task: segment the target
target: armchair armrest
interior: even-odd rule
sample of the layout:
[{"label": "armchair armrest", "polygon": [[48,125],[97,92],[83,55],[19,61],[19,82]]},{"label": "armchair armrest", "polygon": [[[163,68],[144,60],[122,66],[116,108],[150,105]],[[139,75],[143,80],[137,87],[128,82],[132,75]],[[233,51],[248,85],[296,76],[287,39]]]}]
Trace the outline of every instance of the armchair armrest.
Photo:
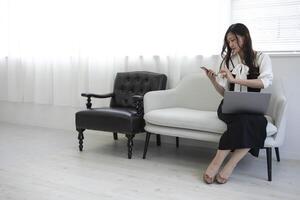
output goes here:
[{"label": "armchair armrest", "polygon": [[100,98],[104,98],[113,97],[113,93],[104,94],[100,94],[86,93],[82,93],[81,96],[85,97],[89,97],[87,98],[91,97]]},{"label": "armchair armrest", "polygon": [[138,116],[142,116],[144,113],[143,103],[143,99],[144,97],[140,95],[135,95],[132,97],[135,104],[137,110],[137,114]]},{"label": "armchair armrest", "polygon": [[132,96],[132,97],[135,102],[138,101],[143,101],[143,96],[141,95],[136,95]]},{"label": "armchair armrest", "polygon": [[152,91],[145,94],[144,99],[144,112],[147,113],[153,110],[165,108],[175,107],[177,104],[177,90],[175,89],[167,89],[169,90],[164,90]]},{"label": "armchair armrest", "polygon": [[104,94],[100,94],[86,93],[82,93],[81,96],[86,97],[87,97],[87,101],[86,105],[87,109],[90,109],[92,105],[91,101],[91,97],[98,98],[105,98],[112,97],[115,95],[112,93]]}]

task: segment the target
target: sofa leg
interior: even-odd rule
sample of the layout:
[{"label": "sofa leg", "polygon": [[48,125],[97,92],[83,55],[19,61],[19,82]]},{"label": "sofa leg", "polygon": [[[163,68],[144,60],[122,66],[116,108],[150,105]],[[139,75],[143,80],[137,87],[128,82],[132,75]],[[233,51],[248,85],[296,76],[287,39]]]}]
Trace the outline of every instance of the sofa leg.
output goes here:
[{"label": "sofa leg", "polygon": [[161,146],[161,138],[160,134],[157,134],[156,137],[157,146]]},{"label": "sofa leg", "polygon": [[83,142],[84,136],[83,131],[86,129],[81,129],[77,128],[76,130],[78,131],[78,135],[79,145],[79,150],[82,151],[83,147]]},{"label": "sofa leg", "polygon": [[147,158],[146,157],[148,146],[151,134],[152,133],[147,132],[146,137],[144,148],[143,159]]},{"label": "sofa leg", "polygon": [[133,134],[126,134],[126,136],[128,139],[127,145],[128,147],[128,159],[131,159],[132,157],[133,142],[133,139],[135,135]]},{"label": "sofa leg", "polygon": [[113,135],[114,140],[118,140],[118,136],[117,132],[114,132]]},{"label": "sofa leg", "polygon": [[267,147],[266,149],[267,161],[268,177],[268,181],[272,181],[272,149],[271,147]]},{"label": "sofa leg", "polygon": [[176,146],[178,149],[179,145],[179,137],[176,137]]},{"label": "sofa leg", "polygon": [[275,150],[277,161],[280,162],[280,156],[279,151],[279,147],[275,147]]}]

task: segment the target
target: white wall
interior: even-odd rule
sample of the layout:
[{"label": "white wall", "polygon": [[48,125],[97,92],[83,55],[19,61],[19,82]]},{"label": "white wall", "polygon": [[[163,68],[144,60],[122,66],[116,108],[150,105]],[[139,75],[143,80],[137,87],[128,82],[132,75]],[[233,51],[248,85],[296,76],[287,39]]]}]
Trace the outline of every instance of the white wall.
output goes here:
[{"label": "white wall", "polygon": [[282,78],[284,82],[284,85],[288,101],[287,121],[286,132],[286,138],[283,146],[281,149],[283,156],[287,158],[292,158],[300,160],[300,147],[299,143],[300,139],[300,124],[299,122],[300,108],[299,104],[300,94],[299,78],[300,72],[300,55],[296,56],[273,56],[271,57],[273,65],[273,69],[274,75]]},{"label": "white wall", "polygon": [[[300,107],[297,102],[300,97],[300,89],[296,81],[300,73],[300,55],[271,55],[273,66],[274,76],[283,78],[284,86],[289,104],[287,117],[286,138],[284,144],[280,149],[282,158],[300,160],[300,146],[298,143],[300,140],[300,124],[297,119],[300,114]],[[74,130],[75,135],[75,124],[74,113],[81,109],[79,108],[60,106],[41,105],[26,103],[15,103],[0,101],[0,121],[21,124],[45,127],[68,130]],[[199,69],[191,66],[190,70],[186,68],[184,74],[193,73],[194,71]],[[188,145],[194,145],[198,143],[194,141],[184,140],[184,143]],[[174,139],[169,138],[162,140],[168,142],[174,142]],[[136,138],[144,140],[144,134]]]}]

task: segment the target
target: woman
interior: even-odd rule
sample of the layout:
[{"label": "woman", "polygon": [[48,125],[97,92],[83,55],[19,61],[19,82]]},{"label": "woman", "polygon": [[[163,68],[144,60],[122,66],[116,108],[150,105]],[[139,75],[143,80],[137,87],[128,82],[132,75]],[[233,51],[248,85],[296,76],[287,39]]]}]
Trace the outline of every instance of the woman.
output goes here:
[{"label": "woman", "polygon": [[[230,26],[226,32],[224,39],[224,44],[221,53],[223,60],[220,66],[220,73],[223,78],[217,77],[212,70],[208,70],[206,73],[216,90],[224,97],[224,90],[237,91],[243,91],[260,92],[261,89],[267,87],[272,83],[273,75],[271,62],[269,56],[260,52],[257,52],[252,49],[252,42],[248,28],[244,24],[238,23]],[[238,114],[223,114],[222,109],[223,99],[218,107],[218,117],[227,124],[227,130],[220,139],[219,146],[216,154],[203,175],[204,181],[209,184],[214,182],[214,180],[221,184],[226,183],[238,162],[249,152],[253,155],[257,157],[259,152],[259,149],[264,147],[264,143],[266,136],[267,119],[262,115]],[[232,151],[231,157],[221,170],[220,169],[224,160],[231,151]]]}]

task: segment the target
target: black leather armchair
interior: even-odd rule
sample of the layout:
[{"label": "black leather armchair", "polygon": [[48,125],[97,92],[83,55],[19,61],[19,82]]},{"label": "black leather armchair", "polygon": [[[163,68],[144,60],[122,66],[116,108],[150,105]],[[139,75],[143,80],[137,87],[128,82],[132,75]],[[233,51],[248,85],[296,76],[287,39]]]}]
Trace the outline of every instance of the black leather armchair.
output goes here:
[{"label": "black leather armchair", "polygon": [[[146,92],[156,90],[165,90],[167,79],[166,75],[151,72],[137,71],[135,72],[129,72],[117,73],[114,84],[113,93],[105,94],[101,95],[97,94],[82,93],[80,96],[87,97],[86,110],[77,112],[75,116],[76,120],[76,130],[78,131],[79,149],[81,152],[83,148],[83,141],[84,137],[83,132],[86,129],[105,131],[114,133],[114,140],[118,139],[118,133],[124,133],[128,139],[128,158],[130,159],[132,156],[133,139],[136,133],[144,132],[145,123],[143,117],[143,97]],[[92,108],[91,98],[108,98],[111,97],[110,106],[108,107],[96,108]],[[160,143],[160,138],[158,135],[157,140],[158,146]]]}]

